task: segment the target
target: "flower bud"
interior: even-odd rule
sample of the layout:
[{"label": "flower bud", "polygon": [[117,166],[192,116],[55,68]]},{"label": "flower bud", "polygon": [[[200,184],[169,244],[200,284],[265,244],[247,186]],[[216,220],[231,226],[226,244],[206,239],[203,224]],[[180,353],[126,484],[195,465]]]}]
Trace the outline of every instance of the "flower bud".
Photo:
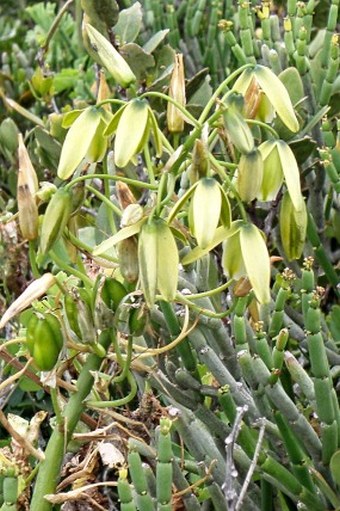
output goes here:
[{"label": "flower bud", "polygon": [[263,237],[260,231],[255,225],[241,221],[236,221],[232,223],[232,228],[235,229],[235,234],[231,236],[224,242],[223,247],[222,265],[225,272],[230,278],[239,279],[245,275],[249,280],[258,301],[262,304],[270,302],[270,261],[268,251]]},{"label": "flower bud", "polygon": [[223,115],[224,121],[228,136],[231,142],[241,153],[246,154],[253,151],[255,143],[251,130],[242,116],[239,112],[235,107],[231,106],[225,111]]},{"label": "flower bud", "polygon": [[157,289],[165,300],[170,301],[174,299],[177,290],[179,258],[177,246],[170,228],[164,220],[160,219],[153,219],[142,226],[141,232],[139,238],[138,250],[139,266],[141,285],[145,298],[146,302],[149,307],[153,306]]},{"label": "flower bud", "polygon": [[137,281],[139,275],[138,254],[138,246],[136,238],[133,236],[120,241],[118,245],[118,250],[119,264],[121,273],[125,280],[129,283],[133,283]]},{"label": "flower bud", "polygon": [[119,167],[125,167],[129,162],[144,146],[149,135],[147,127],[148,125],[149,111],[148,102],[137,98],[130,101],[124,108],[118,123],[114,147],[115,157],[115,164]]},{"label": "flower bud", "polygon": [[[183,58],[183,54],[175,54],[175,60],[174,67],[171,78],[169,90],[169,97],[177,101],[180,105],[184,107],[186,103],[185,88],[185,82]],[[181,133],[184,129],[184,118],[182,112],[172,103],[168,101],[167,112],[167,125],[170,132],[175,133]]]},{"label": "flower bud", "polygon": [[262,182],[263,172],[263,163],[261,153],[256,149],[249,153],[241,155],[238,168],[236,186],[237,186],[237,190],[242,201],[247,202],[251,202],[256,198]]},{"label": "flower bud", "polygon": [[86,23],[85,28],[90,40],[93,49],[97,54],[102,64],[109,72],[117,83],[123,87],[126,88],[136,81],[136,77],[128,64],[106,37],[104,37],[101,33],[88,23]]},{"label": "flower bud", "polygon": [[35,194],[38,188],[38,182],[37,177],[26,148],[24,144],[22,135],[20,133],[18,138],[19,144],[18,150],[19,168],[17,184],[17,198],[19,214],[19,223],[21,232],[24,238],[30,240],[36,239],[38,235],[38,210],[36,202]]}]

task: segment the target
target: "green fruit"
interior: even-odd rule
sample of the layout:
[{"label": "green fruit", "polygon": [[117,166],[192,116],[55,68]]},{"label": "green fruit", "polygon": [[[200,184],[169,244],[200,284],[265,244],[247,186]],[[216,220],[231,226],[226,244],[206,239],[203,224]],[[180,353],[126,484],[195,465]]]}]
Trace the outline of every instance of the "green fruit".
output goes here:
[{"label": "green fruit", "polygon": [[28,323],[27,327],[26,340],[29,351],[37,367],[42,371],[47,371],[52,370],[56,363],[63,345],[63,337],[59,320],[51,313],[44,314],[44,316],[33,314]]},{"label": "green fruit", "polygon": [[101,296],[104,302],[111,310],[116,311],[121,301],[126,295],[127,291],[123,284],[117,280],[112,278],[107,278],[104,284],[102,289]]}]

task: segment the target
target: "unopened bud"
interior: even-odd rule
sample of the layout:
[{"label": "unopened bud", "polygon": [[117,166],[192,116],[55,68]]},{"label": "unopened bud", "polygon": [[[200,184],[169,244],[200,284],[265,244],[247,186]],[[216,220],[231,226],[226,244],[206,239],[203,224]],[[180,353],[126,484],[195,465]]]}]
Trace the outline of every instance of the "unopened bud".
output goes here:
[{"label": "unopened bud", "polygon": [[38,184],[37,177],[26,148],[24,144],[22,135],[20,133],[18,138],[19,144],[18,152],[19,162],[19,168],[17,186],[17,198],[19,214],[19,223],[21,232],[24,238],[31,240],[37,239],[38,234],[38,210],[36,202],[35,193],[38,188]]},{"label": "unopened bud", "polygon": [[[175,100],[184,107],[186,103],[185,88],[185,82],[183,58],[183,54],[176,54],[175,59],[174,67],[171,78],[169,90],[169,96]],[[168,102],[167,113],[167,123],[169,131],[176,133],[184,131],[184,118],[182,113],[170,102]]]}]

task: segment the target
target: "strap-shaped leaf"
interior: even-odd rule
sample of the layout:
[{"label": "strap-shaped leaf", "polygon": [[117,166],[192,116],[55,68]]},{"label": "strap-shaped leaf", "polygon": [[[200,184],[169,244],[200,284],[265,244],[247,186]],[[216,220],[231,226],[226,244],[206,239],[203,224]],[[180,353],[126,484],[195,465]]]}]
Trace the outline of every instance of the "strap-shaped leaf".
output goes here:
[{"label": "strap-shaped leaf", "polygon": [[82,112],[73,123],[66,136],[62,149],[57,173],[59,178],[64,180],[70,177],[86,155],[101,119],[101,113],[96,107],[89,107]]},{"label": "strap-shaped leaf", "polygon": [[240,230],[240,243],[242,255],[247,274],[253,288],[256,298],[262,304],[270,302],[270,260],[266,244],[262,235],[258,228],[254,225],[250,223],[242,226]]},{"label": "strap-shaped leaf", "polygon": [[136,81],[136,78],[130,67],[124,59],[109,41],[97,30],[89,24],[85,24],[85,27],[94,50],[97,52],[101,62],[113,77],[118,84],[126,88],[132,83]]},{"label": "strap-shaped leaf", "polygon": [[268,68],[264,66],[258,65],[254,69],[254,73],[261,88],[272,104],[275,110],[282,121],[292,132],[297,132],[299,129],[299,124],[297,119],[287,90],[279,78]]},{"label": "strap-shaped leaf", "polygon": [[142,225],[145,221],[145,218],[137,222],[121,229],[115,234],[101,243],[96,247],[94,249],[92,253],[93,256],[97,256],[104,253],[109,250],[115,245],[123,240],[135,235],[140,231]]},{"label": "strap-shaped leaf", "polygon": [[191,264],[208,253],[218,245],[230,237],[237,233],[240,228],[241,223],[237,224],[237,221],[231,224],[231,229],[223,226],[218,227],[213,238],[207,247],[204,250],[200,247],[196,247],[185,255],[182,260],[182,264],[185,265]]}]

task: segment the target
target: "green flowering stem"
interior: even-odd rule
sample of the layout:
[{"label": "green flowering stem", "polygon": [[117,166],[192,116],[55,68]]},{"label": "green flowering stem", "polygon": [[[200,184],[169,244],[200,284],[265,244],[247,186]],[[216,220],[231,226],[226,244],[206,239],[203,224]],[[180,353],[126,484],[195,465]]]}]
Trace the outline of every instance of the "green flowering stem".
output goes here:
[{"label": "green flowering stem", "polygon": [[[89,254],[93,253],[92,252],[93,248],[85,243],[78,238],[70,231],[66,228],[65,229],[65,237],[77,248],[81,251],[87,252]],[[118,260],[117,259],[106,254],[102,254],[99,256],[95,258],[98,259],[103,259],[108,261],[114,264],[117,264]]]},{"label": "green flowering stem", "polygon": [[254,119],[245,119],[246,123],[252,125],[256,125],[268,131],[273,135],[275,139],[280,139],[279,135],[278,134],[275,129],[270,126],[270,125],[258,120]]},{"label": "green flowering stem", "polygon": [[190,300],[200,299],[201,298],[214,296],[216,294],[220,293],[224,291],[232,285],[234,281],[234,279],[230,279],[225,283],[218,287],[204,292],[196,293],[195,293],[188,295],[190,298]]},{"label": "green flowering stem", "polygon": [[36,261],[36,250],[35,241],[30,240],[29,243],[29,259],[32,272],[34,278],[38,278],[41,277],[41,273],[39,271]]},{"label": "green flowering stem", "polygon": [[90,185],[86,185],[86,189],[95,195],[106,205],[108,209],[111,209],[114,213],[120,217],[122,216],[122,211],[109,199],[103,194],[95,188]]},{"label": "green flowering stem", "polygon": [[157,97],[166,101],[173,104],[184,116],[188,118],[195,127],[201,128],[200,122],[196,120],[184,106],[169,96],[160,92],[152,91],[151,91],[143,93],[140,97],[140,99],[146,98],[149,97]]},{"label": "green flowering stem", "polygon": [[[112,234],[114,234],[116,231],[115,223],[114,218],[112,214],[110,214],[110,208],[107,204],[107,215],[110,228]],[[112,204],[111,199],[110,188],[110,184],[109,180],[105,179],[104,182],[104,189],[105,195],[108,201]],[[108,173],[108,169],[107,160],[108,159],[104,158],[103,163],[103,170],[107,175]]]},{"label": "green flowering stem", "polygon": [[232,81],[247,68],[254,67],[254,64],[247,63],[239,68],[228,76],[217,88],[214,93],[209,100],[203,111],[200,116],[198,121],[199,125],[203,125],[210,111],[213,107],[218,97],[224,90],[227,86]]},{"label": "green flowering stem", "polygon": [[87,175],[80,176],[71,180],[65,187],[65,189],[70,189],[78,183],[82,181],[93,179],[99,179],[116,181],[120,181],[137,188],[141,188],[155,191],[158,189],[158,185],[143,182],[128,178],[119,175],[99,174],[85,174]]},{"label": "green flowering stem", "polygon": [[191,309],[197,312],[201,315],[216,319],[221,319],[230,315],[231,309],[229,309],[223,312],[219,313],[217,313],[209,309],[193,304],[190,299],[192,295],[188,295],[189,298],[185,297],[181,294],[177,292],[175,300],[180,303],[184,305],[188,305],[190,309]]},{"label": "green flowering stem", "polygon": [[137,393],[137,384],[135,379],[131,371],[128,371],[126,377],[129,383],[130,387],[130,391],[127,395],[122,398],[116,400],[106,401],[101,401],[89,400],[85,402],[87,406],[95,409],[110,408],[114,408],[119,406],[123,406],[127,404],[134,399]]},{"label": "green flowering stem", "polygon": [[123,369],[121,373],[117,376],[113,378],[112,383],[118,383],[122,382],[127,378],[129,371],[131,363],[132,357],[132,350],[133,340],[131,334],[128,338],[127,351],[125,362],[121,354],[120,349],[118,345],[117,338],[115,338],[114,346],[118,362]]},{"label": "green flowering stem", "polygon": [[[64,451],[79,421],[84,408],[84,401],[91,391],[94,379],[92,373],[99,370],[102,359],[95,354],[90,354],[87,359],[78,377],[76,386],[77,390],[70,398],[62,413],[63,419],[62,425],[55,427],[45,450],[45,458],[40,464],[37,478],[30,507],[30,511],[52,511],[53,505],[44,499],[45,494],[52,494],[56,493],[56,489],[60,475],[61,467],[64,455]],[[106,351],[111,342],[113,331],[107,330],[100,335],[100,343]]]},{"label": "green flowering stem", "polygon": [[49,253],[51,258],[56,264],[60,269],[78,278],[83,282],[84,282],[85,286],[91,288],[92,290],[93,283],[91,279],[84,274],[84,273],[69,265],[60,257],[52,250],[51,249]]},{"label": "green flowering stem", "polygon": [[51,386],[50,389],[50,394],[52,402],[53,408],[56,418],[56,422],[59,427],[63,424],[63,419],[61,410],[60,406],[58,402],[58,397],[57,390]]},{"label": "green flowering stem", "polygon": [[150,152],[149,145],[147,144],[144,145],[144,150],[143,150],[146,167],[150,182],[154,185],[156,184],[155,180],[155,176],[152,162]]},{"label": "green flowering stem", "polygon": [[[165,321],[169,331],[172,337],[175,338],[179,336],[181,332],[181,328],[177,317],[175,313],[171,304],[163,300],[160,300],[159,303],[160,308],[164,316]],[[197,364],[190,347],[187,342],[182,342],[177,345],[176,349],[179,355],[182,359],[184,367],[197,379],[200,380],[197,369]]]},{"label": "green flowering stem", "polygon": [[[45,53],[47,52],[49,44],[55,33],[58,28],[59,25],[62,20],[63,15],[65,14],[69,7],[73,2],[75,0],[68,0],[63,6],[58,13],[55,18],[42,45],[41,46],[41,50]],[[69,48],[69,49],[72,53],[72,46],[70,43]],[[73,56],[76,57],[76,55]]]}]

